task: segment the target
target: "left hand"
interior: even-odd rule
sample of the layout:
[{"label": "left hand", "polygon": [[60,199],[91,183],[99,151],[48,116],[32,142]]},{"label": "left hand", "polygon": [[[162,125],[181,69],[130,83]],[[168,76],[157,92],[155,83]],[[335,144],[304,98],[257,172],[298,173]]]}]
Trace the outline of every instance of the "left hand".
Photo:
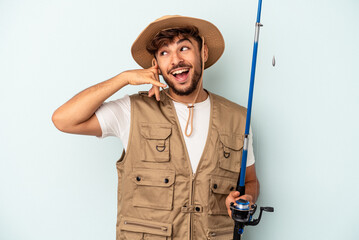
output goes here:
[{"label": "left hand", "polygon": [[246,194],[239,197],[240,193],[237,191],[234,191],[230,192],[226,199],[226,205],[228,213],[229,216],[231,217],[230,203],[232,202],[236,203],[234,202],[239,199],[243,199],[248,201],[250,202],[250,206],[253,205],[253,197],[250,195],[246,195]]}]

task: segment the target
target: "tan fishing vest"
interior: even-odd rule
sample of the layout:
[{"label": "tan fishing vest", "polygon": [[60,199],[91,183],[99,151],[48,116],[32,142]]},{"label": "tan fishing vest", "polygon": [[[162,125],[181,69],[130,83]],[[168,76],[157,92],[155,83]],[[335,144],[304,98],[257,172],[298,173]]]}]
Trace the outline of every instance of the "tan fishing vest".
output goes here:
[{"label": "tan fishing vest", "polygon": [[124,239],[133,240],[148,239],[159,240],[172,239],[177,240],[232,239],[233,233],[233,220],[228,216],[225,204],[225,200],[230,191],[235,189],[240,168],[243,144],[243,137],[245,126],[246,109],[217,95],[209,93],[211,104],[210,124],[206,144],[195,174],[193,174],[185,143],[173,103],[165,94],[161,91],[161,102],[140,94],[131,95],[131,126],[128,147],[126,152],[117,163],[118,177],[118,201],[117,240]]}]

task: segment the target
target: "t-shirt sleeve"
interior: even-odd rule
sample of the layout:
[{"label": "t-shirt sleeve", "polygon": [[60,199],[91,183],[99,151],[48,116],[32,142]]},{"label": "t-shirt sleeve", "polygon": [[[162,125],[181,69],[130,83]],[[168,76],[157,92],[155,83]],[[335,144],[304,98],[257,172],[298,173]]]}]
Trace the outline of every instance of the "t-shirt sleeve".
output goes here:
[{"label": "t-shirt sleeve", "polygon": [[247,167],[253,165],[255,162],[255,158],[253,148],[253,139],[252,128],[250,127],[249,137],[248,146],[247,164]]},{"label": "t-shirt sleeve", "polygon": [[124,145],[128,146],[127,145],[129,135],[130,123],[131,107],[130,98],[127,94],[123,98],[113,101],[103,103],[95,113],[101,127],[102,132],[102,136],[98,138],[103,138],[111,136],[119,137]]}]

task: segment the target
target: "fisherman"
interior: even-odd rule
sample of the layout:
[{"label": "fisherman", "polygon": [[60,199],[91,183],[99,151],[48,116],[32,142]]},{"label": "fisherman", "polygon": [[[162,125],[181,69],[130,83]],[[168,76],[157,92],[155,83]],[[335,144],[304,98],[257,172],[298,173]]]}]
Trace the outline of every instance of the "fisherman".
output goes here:
[{"label": "fisherman", "polygon": [[[233,221],[230,217],[229,204],[239,198],[239,193],[235,191],[241,162],[247,109],[202,88],[203,70],[213,65],[221,56],[224,50],[224,39],[216,26],[205,20],[174,15],[161,17],[147,26],[133,43],[131,50],[133,58],[143,69],[125,71],[108,80],[83,90],[55,111],[52,118],[54,124],[60,131],[76,134],[93,135],[102,138],[109,136],[120,137],[125,150],[116,164],[119,177],[118,190],[117,239],[231,239],[233,235]],[[246,194],[240,197],[252,203],[256,202],[259,192],[259,184],[256,176],[251,136],[250,136],[246,174]],[[152,84],[152,88],[147,92],[142,92],[113,101],[105,102],[112,95],[127,85],[141,85]],[[160,82],[159,75],[163,77],[166,84]]]}]

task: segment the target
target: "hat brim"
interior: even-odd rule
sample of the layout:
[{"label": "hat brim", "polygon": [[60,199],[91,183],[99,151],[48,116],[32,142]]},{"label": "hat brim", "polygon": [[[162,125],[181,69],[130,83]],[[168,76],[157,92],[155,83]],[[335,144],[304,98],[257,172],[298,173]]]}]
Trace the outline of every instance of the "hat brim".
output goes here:
[{"label": "hat brim", "polygon": [[141,33],[137,38],[133,44],[131,48],[131,52],[134,59],[140,66],[144,68],[148,68],[152,66],[153,55],[147,51],[146,46],[154,37],[157,33],[164,29],[191,26],[197,27],[199,31],[199,35],[204,37],[205,43],[209,49],[208,58],[206,62],[204,67],[205,69],[211,66],[220,58],[224,51],[225,43],[222,35],[216,26],[209,22],[204,20],[195,18],[179,16],[170,16],[170,17],[158,20],[148,25]]}]

